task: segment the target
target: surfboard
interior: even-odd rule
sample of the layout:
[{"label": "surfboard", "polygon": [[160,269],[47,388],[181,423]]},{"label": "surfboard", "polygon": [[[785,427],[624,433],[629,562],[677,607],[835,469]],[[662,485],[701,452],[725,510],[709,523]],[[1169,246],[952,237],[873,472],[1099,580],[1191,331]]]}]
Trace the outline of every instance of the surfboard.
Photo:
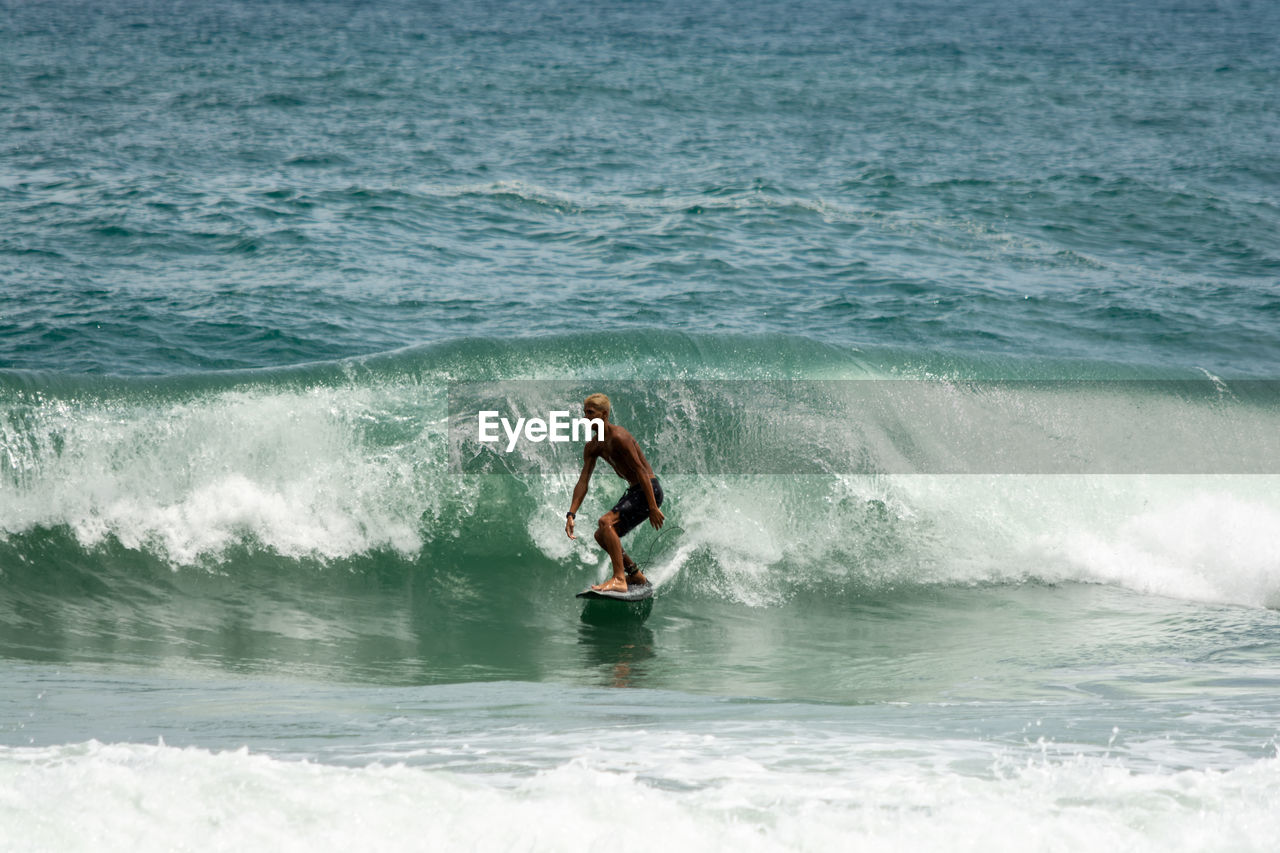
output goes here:
[{"label": "surfboard", "polygon": [[638,602],[649,598],[655,593],[652,583],[647,582],[642,584],[629,584],[627,592],[603,591],[594,590],[589,587],[576,595],[577,598],[595,600],[612,600],[626,602]]}]

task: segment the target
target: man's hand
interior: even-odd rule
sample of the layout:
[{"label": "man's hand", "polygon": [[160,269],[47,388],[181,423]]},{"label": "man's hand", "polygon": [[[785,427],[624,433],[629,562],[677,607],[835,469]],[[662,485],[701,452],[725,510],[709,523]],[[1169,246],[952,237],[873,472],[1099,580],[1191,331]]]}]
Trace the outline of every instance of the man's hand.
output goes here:
[{"label": "man's hand", "polygon": [[649,520],[652,526],[656,529],[661,529],[665,519],[664,515],[659,508],[654,508],[650,509]]},{"label": "man's hand", "polygon": [[565,529],[569,539],[576,539],[574,532],[574,526],[575,519],[572,517],[566,517]]}]

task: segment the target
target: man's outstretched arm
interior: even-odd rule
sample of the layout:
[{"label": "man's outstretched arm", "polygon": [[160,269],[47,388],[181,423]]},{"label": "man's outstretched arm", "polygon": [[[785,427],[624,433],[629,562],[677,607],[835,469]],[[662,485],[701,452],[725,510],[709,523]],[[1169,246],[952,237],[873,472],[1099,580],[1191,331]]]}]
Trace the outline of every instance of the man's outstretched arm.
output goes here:
[{"label": "man's outstretched arm", "polygon": [[590,478],[597,458],[584,447],[584,462],[582,470],[574,488],[572,500],[565,526],[566,532],[570,539],[575,539],[574,531],[575,521],[574,516],[581,505],[588,491]]},{"label": "man's outstretched arm", "polygon": [[[641,483],[642,489],[645,495],[649,512],[649,520],[654,529],[661,529],[665,518],[658,505],[651,481],[648,477],[641,476]],[[627,449],[631,456],[636,470],[642,471],[651,470],[637,442],[632,438],[627,445]]]},{"label": "man's outstretched arm", "polygon": [[652,526],[656,529],[661,529],[666,518],[658,506],[653,490],[652,484],[650,480],[646,478],[642,481],[643,489],[645,493],[649,509],[649,520]]}]

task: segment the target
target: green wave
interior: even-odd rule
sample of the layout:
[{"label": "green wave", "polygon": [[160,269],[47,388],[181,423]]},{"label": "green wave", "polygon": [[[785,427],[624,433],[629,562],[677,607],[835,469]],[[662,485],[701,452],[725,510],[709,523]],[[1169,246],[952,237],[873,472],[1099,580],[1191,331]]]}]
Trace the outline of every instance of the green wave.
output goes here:
[{"label": "green wave", "polygon": [[[1146,506],[1163,506],[1173,518],[1205,494],[1210,515],[1256,510],[1264,521],[1274,509],[1280,411],[1275,383],[1232,381],[1123,366],[855,350],[789,337],[654,333],[511,340],[459,340],[363,358],[278,369],[155,378],[88,377],[13,371],[0,373],[0,526],[9,578],[22,565],[84,566],[89,578],[106,578],[132,559],[184,577],[308,571],[401,577],[451,566],[465,579],[492,565],[515,565],[542,587],[569,572],[581,583],[600,568],[600,556],[588,540],[570,544],[560,529],[581,460],[576,446],[525,443],[514,453],[489,452],[468,468],[451,455],[452,389],[501,382],[503,404],[527,407],[579,399],[590,390],[615,390],[617,419],[640,438],[671,496],[664,511],[691,534],[661,578],[669,591],[773,607],[815,588],[850,595],[889,587],[1070,578],[1113,580],[1130,524]],[[583,511],[586,519],[611,507],[624,485],[599,471]],[[1163,559],[1177,576],[1213,544],[1208,531]],[[1266,573],[1253,595],[1211,586],[1209,596],[1265,603],[1274,585]],[[1254,572],[1259,557],[1248,548],[1228,577]],[[1081,544],[1090,532],[1102,537],[1098,549]]]}]

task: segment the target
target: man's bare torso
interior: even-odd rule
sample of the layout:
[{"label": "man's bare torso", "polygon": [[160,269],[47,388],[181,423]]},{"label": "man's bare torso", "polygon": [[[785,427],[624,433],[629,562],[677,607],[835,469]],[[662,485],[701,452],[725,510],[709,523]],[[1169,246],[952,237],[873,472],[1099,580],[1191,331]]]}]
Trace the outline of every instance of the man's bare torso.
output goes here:
[{"label": "man's bare torso", "polygon": [[588,442],[586,449],[588,454],[597,456],[608,462],[618,476],[633,486],[654,478],[653,471],[638,444],[628,431],[620,426],[610,425],[611,429],[607,433],[604,440]]}]

